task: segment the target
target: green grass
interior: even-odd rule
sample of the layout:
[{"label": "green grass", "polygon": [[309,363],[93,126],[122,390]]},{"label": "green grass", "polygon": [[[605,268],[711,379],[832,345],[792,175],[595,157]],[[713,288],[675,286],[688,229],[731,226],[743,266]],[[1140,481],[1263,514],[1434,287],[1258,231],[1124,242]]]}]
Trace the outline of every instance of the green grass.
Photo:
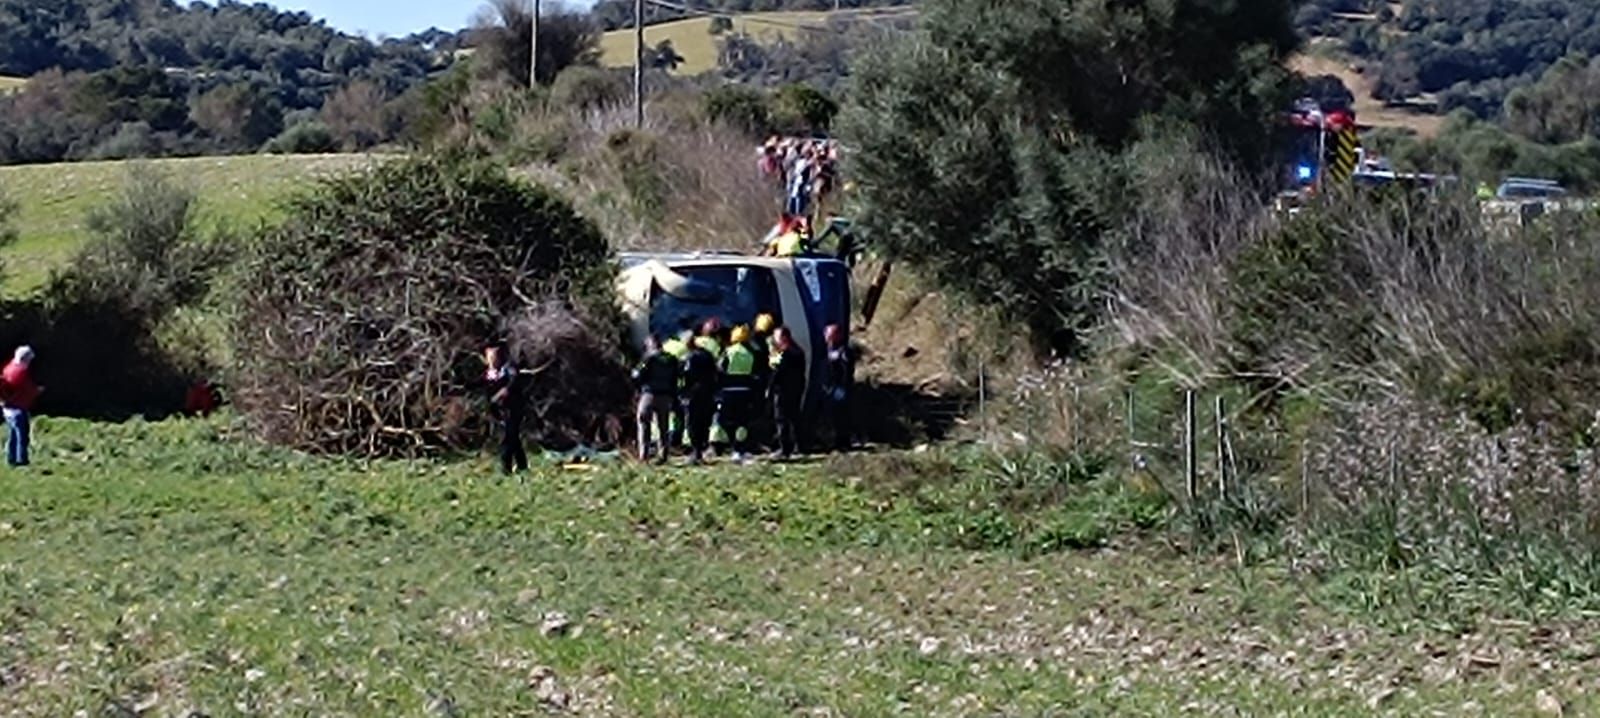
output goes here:
[{"label": "green grass", "polygon": [[[369,464],[308,458],[243,444],[213,423],[99,425],[45,419],[37,427],[39,454],[34,469],[0,476],[0,715],[102,715],[531,715],[559,705],[587,715],[1002,715],[1533,714],[1542,690],[1568,702],[1568,716],[1598,710],[1592,625],[1502,625],[1487,621],[1473,633],[1387,632],[1316,604],[1287,569],[1184,558],[1138,538],[1115,539],[1110,549],[1042,554],[952,548],[950,496],[993,496],[1001,475],[954,475],[942,459],[892,456],[799,467],[653,471],[615,465],[585,472],[546,468],[519,482],[498,478],[486,461]],[[1105,490],[1078,474],[1069,498]]]},{"label": "green grass", "polygon": [[[825,11],[791,11],[741,14],[734,18],[734,32],[747,34],[758,40],[770,41],[779,38],[794,40],[810,28],[825,29],[828,17],[856,17],[903,14],[911,10],[901,7],[843,11],[836,13]],[[645,27],[645,43],[652,47],[664,40],[670,39],[675,49],[685,60],[676,72],[683,75],[696,75],[716,68],[718,37],[710,34],[710,17],[696,17]],[[635,54],[635,38],[633,30],[618,30],[603,34],[601,42],[602,64],[613,67],[633,67]]]},{"label": "green grass", "polygon": [[[60,164],[0,167],[0,190],[21,206],[16,225],[21,238],[2,253],[9,273],[5,288],[9,293],[24,293],[42,285],[52,269],[61,266],[86,239],[85,216],[90,209],[109,200],[127,179],[129,162],[80,162]],[[200,193],[204,221],[244,230],[273,215],[273,201],[317,176],[359,166],[371,160],[359,155],[291,156],[245,155],[241,156],[152,160],[147,163]]]}]

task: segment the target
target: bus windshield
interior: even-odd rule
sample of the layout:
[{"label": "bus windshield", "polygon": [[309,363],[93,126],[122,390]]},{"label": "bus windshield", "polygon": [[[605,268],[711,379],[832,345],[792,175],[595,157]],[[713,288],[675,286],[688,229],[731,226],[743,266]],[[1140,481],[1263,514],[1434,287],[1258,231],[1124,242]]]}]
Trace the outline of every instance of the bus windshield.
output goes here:
[{"label": "bus windshield", "polygon": [[690,280],[679,290],[670,294],[657,286],[652,293],[650,320],[652,334],[661,337],[668,337],[687,329],[697,329],[706,319],[719,318],[726,326],[749,325],[760,313],[770,313],[781,322],[779,298],[775,281],[768,269],[728,266],[674,268],[676,272]]}]

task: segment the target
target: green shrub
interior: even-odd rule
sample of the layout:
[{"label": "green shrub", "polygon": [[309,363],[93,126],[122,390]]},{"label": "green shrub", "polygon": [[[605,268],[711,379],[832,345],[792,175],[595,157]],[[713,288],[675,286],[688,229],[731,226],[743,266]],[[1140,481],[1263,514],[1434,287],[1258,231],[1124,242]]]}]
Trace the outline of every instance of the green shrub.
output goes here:
[{"label": "green shrub", "polygon": [[150,125],[144,122],[129,122],[121,125],[115,134],[99,144],[89,153],[89,159],[100,160],[118,160],[155,157],[162,153],[161,143],[157,139]]},{"label": "green shrub", "polygon": [[270,154],[319,154],[335,152],[338,148],[338,143],[331,130],[322,121],[308,121],[289,127],[263,147],[263,152]]},{"label": "green shrub", "polygon": [[619,103],[628,95],[630,87],[628,79],[617,71],[584,65],[565,68],[556,78],[550,89],[550,103],[553,107],[590,110]]},{"label": "green shrub", "polygon": [[771,114],[773,124],[780,130],[793,134],[809,134],[815,132],[827,132],[840,109],[839,105],[824,93],[808,85],[792,84],[779,89],[773,99]]},{"label": "green shrub", "polygon": [[225,261],[226,242],[200,234],[195,193],[146,166],[133,166],[119,194],[110,202],[91,211],[86,221],[92,237],[66,268],[54,274],[40,296],[9,305],[5,341],[11,344],[32,343],[40,355],[40,381],[51,387],[43,407],[54,414],[115,418],[139,414],[163,415],[181,408],[187,383],[206,376],[211,364],[204,347],[170,325],[178,311],[201,304]]},{"label": "green shrub", "polygon": [[671,189],[661,167],[658,141],[655,136],[631,130],[622,130],[613,133],[606,138],[607,158],[620,178],[635,215],[648,223],[659,222],[665,214]]},{"label": "green shrub", "polygon": [[743,85],[730,83],[717,86],[705,92],[702,97],[703,112],[709,122],[723,124],[755,136],[764,135],[771,131],[772,125],[767,99],[760,90]]},{"label": "green shrub", "polygon": [[1352,355],[1370,354],[1372,338],[1365,333],[1372,325],[1367,310],[1346,301],[1345,289],[1363,285],[1365,273],[1336,218],[1322,212],[1311,212],[1292,219],[1245,250],[1230,268],[1230,335],[1235,348],[1233,360],[1241,372],[1269,372],[1291,357],[1286,354],[1310,345]]}]

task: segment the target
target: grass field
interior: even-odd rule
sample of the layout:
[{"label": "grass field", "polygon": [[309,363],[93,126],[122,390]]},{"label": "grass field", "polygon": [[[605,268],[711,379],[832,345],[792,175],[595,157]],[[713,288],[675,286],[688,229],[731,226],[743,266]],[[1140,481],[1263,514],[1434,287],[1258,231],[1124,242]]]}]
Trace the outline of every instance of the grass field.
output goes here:
[{"label": "grass field", "polygon": [[[1485,614],[1473,630],[1438,631],[1425,623],[1380,624],[1284,566],[1188,558],[1134,535],[1100,549],[1027,557],[1014,551],[953,547],[943,511],[874,482],[865,460],[812,467],[645,471],[617,465],[587,472],[544,469],[521,481],[502,480],[483,462],[362,464],[302,457],[236,443],[220,423],[98,425],[44,420],[38,426],[39,457],[33,470],[0,473],[0,715],[107,715],[918,715],[1485,715],[1590,714],[1600,708],[1595,628],[1587,623],[1530,625]],[[915,463],[899,479],[917,482]]]},{"label": "grass field", "polygon": [[[747,34],[757,39],[794,39],[802,33],[824,29],[829,17],[860,17],[901,15],[912,10],[902,7],[831,12],[823,11],[806,11],[751,13],[735,16],[734,32]],[[652,47],[664,40],[670,39],[675,49],[685,60],[678,70],[679,74],[692,75],[715,69],[717,58],[717,36],[710,34],[710,17],[697,17],[645,27],[645,43]],[[614,67],[630,67],[634,64],[635,38],[633,30],[619,30],[606,33],[601,40],[602,64]]]},{"label": "grass field", "polygon": [[[85,213],[112,197],[128,178],[129,162],[80,162],[47,165],[0,167],[0,190],[21,206],[16,226],[21,238],[3,252],[9,274],[6,290],[13,293],[25,292],[43,284],[51,269],[68,260],[86,238]],[[317,176],[359,166],[371,160],[361,155],[285,156],[247,155],[241,156],[152,160],[146,163],[171,177],[175,182],[197,189],[206,221],[244,230],[272,215],[274,199]]]}]

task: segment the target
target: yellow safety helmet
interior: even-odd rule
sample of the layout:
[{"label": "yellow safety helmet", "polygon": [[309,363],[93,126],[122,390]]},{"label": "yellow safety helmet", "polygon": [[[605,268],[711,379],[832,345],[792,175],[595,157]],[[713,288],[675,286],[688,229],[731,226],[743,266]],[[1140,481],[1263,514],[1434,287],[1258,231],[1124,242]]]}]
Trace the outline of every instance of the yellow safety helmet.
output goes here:
[{"label": "yellow safety helmet", "polygon": [[758,333],[767,334],[772,332],[776,326],[776,319],[770,314],[764,314],[758,316],[755,321],[755,328]]},{"label": "yellow safety helmet", "polygon": [[741,344],[745,342],[749,339],[749,330],[745,325],[741,325],[734,328],[731,332],[730,338],[732,343],[737,344]]}]

